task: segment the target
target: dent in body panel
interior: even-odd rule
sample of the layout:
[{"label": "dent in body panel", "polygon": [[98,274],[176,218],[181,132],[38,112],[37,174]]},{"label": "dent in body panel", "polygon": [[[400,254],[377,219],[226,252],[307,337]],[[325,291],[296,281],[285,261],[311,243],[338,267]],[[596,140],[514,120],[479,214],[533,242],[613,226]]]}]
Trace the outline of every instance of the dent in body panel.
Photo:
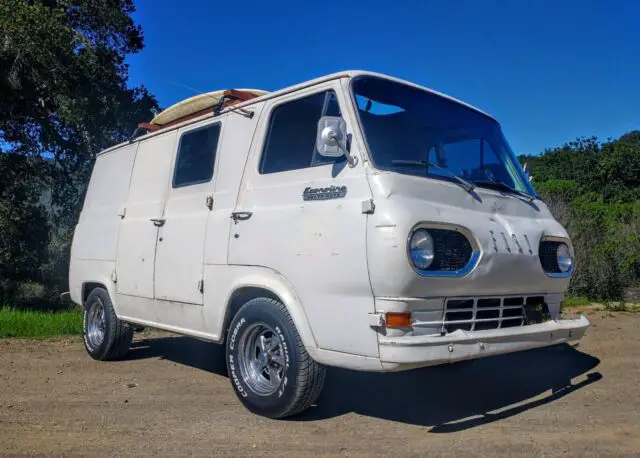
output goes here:
[{"label": "dent in body panel", "polygon": [[[554,219],[543,203],[532,207],[520,199],[490,191],[479,191],[480,200],[475,199],[457,185],[430,179],[389,173],[372,176],[372,188],[377,191],[376,211],[369,219],[373,230],[368,231],[368,255],[372,286],[375,296],[413,296],[418,297],[460,295],[547,293],[562,293],[566,288],[569,279],[549,279],[543,272],[537,253],[537,243],[546,233],[568,238],[565,229]],[[412,228],[419,222],[448,226],[453,225],[468,229],[468,239],[480,252],[480,258],[476,268],[462,278],[421,278],[413,270],[406,252],[406,244]],[[380,198],[388,195],[388,189],[394,189],[394,197],[390,199]]]}]

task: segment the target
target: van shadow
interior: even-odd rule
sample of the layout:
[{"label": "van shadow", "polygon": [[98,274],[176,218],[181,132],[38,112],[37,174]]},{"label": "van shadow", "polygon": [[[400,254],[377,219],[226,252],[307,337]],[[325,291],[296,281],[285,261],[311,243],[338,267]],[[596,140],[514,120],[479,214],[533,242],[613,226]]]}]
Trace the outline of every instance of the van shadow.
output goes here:
[{"label": "van shadow", "polygon": [[[566,344],[522,352],[403,372],[382,374],[370,374],[333,368],[328,374],[324,389],[316,407],[300,418],[307,420],[327,418],[351,412],[398,422],[431,427],[431,432],[441,433],[454,432],[501,420],[554,401],[601,379],[602,375],[597,372],[589,372],[599,364],[599,359],[583,353]],[[587,375],[574,384],[571,379]]]},{"label": "van shadow", "polygon": [[[600,362],[598,358],[586,354],[566,344],[452,364],[395,373],[368,373],[328,367],[324,389],[315,406],[290,421],[314,421],[354,413],[409,424],[431,427],[430,431],[436,433],[451,433],[498,421],[549,403],[602,379],[602,374],[592,371]],[[133,344],[129,359],[141,359],[157,357],[227,377],[223,346],[184,337],[169,337],[142,340]]]},{"label": "van shadow", "polygon": [[214,343],[183,336],[174,337],[146,338],[134,341],[125,360],[136,360],[152,358],[159,358],[219,375],[227,377],[227,373],[225,357],[225,347]]}]

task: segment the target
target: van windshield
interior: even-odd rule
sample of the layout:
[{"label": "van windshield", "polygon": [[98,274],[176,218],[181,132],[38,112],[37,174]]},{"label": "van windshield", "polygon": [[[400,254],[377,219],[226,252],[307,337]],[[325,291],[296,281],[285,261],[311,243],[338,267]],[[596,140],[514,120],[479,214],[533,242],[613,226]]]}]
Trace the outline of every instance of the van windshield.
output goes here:
[{"label": "van windshield", "polygon": [[457,176],[477,186],[536,196],[534,190],[507,142],[498,123],[489,117],[445,97],[403,84],[377,77],[360,77],[353,80],[352,87],[358,113],[374,166],[381,169],[407,174],[450,180]]}]

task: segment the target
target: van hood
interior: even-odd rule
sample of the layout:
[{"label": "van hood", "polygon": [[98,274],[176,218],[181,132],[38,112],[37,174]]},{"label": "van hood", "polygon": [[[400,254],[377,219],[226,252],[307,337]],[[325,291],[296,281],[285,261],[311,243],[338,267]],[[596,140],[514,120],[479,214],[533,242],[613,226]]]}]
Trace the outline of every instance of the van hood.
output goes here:
[{"label": "van hood", "polygon": [[[542,269],[538,255],[538,247],[542,237],[568,238],[567,232],[554,218],[545,203],[538,199],[532,201],[510,193],[477,187],[471,192],[452,182],[390,172],[374,171],[369,176],[376,211],[370,218],[368,240],[372,284],[376,295],[391,296],[398,294],[416,296],[450,295],[511,294],[550,292],[564,292],[569,279],[549,278]],[[475,249],[480,252],[480,261],[471,273],[461,278],[419,278],[408,263],[406,251],[408,235],[417,223],[430,223],[456,226],[466,229],[467,235]]]},{"label": "van hood", "polygon": [[524,197],[509,192],[479,187],[470,192],[466,191],[461,185],[449,181],[392,172],[383,172],[375,171],[370,176],[373,194],[378,199],[392,199],[403,198],[414,200],[432,202],[439,212],[446,212],[448,208],[462,209],[489,214],[497,214],[517,218],[544,219],[542,220],[554,219],[545,203],[538,198],[531,202]]}]

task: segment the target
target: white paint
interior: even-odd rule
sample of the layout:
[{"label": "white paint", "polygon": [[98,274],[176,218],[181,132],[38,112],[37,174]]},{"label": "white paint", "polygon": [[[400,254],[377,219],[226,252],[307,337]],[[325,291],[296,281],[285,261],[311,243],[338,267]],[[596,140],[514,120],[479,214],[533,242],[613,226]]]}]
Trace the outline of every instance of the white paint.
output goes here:
[{"label": "white paint", "polygon": [[[262,115],[263,119],[249,158],[241,188],[237,211],[251,211],[254,215],[248,220],[232,224],[230,236],[229,264],[266,266],[282,274],[295,288],[304,306],[319,347],[326,349],[367,356],[378,356],[377,336],[364,317],[375,309],[367,271],[366,250],[366,234],[367,216],[361,212],[362,201],[371,197],[364,167],[350,168],[345,162],[336,167],[331,164],[303,169],[260,175],[258,169],[271,110],[279,104],[306,96],[319,91],[333,90],[340,94],[339,99],[341,106],[347,105],[336,82],[330,82],[267,102]],[[332,185],[347,186],[348,192],[344,198],[322,201],[302,201],[302,191],[308,187],[321,188]],[[354,145],[352,153],[360,157],[360,150]],[[347,123],[348,132],[354,132],[349,119]]]},{"label": "white paint", "polygon": [[[206,238],[208,242],[204,248],[205,264],[212,264],[225,265],[227,261],[229,229],[232,223],[230,216],[236,206],[242,176],[247,160],[247,156],[260,116],[263,104],[259,104],[252,107],[255,116],[251,119],[232,113],[222,116],[224,120],[224,129],[218,152],[216,169],[222,172],[217,173],[215,179],[214,208],[209,217]],[[211,288],[211,279],[207,280],[207,288]]]},{"label": "white paint", "polygon": [[130,178],[138,144],[130,144],[117,151],[101,155],[97,158],[86,194],[84,207],[74,233],[74,242],[72,248],[72,257],[77,259],[115,261],[121,218],[118,214],[125,205],[129,192]]},{"label": "white paint", "polygon": [[582,338],[589,324],[588,318],[583,316],[574,320],[551,321],[544,323],[531,325],[521,328],[509,328],[498,330],[477,331],[473,332],[459,331],[443,336],[434,337],[430,336],[380,337],[380,361],[398,364],[401,368],[404,364],[408,367],[427,366],[460,361],[499,354],[503,354],[578,340]]},{"label": "white paint", "polygon": [[[125,203],[126,215],[121,221],[121,225],[116,259],[118,280],[116,287],[117,293],[154,299],[154,280],[155,260],[158,229],[150,219],[163,217],[168,183],[171,175],[170,171],[174,152],[176,133],[172,132],[140,143],[137,152],[132,175],[129,170],[122,170],[121,174],[127,176],[131,175],[131,182],[128,199]],[[114,172],[111,181],[116,183],[120,178],[120,174]],[[101,239],[95,238],[90,242],[100,244]],[[95,167],[101,166],[99,160]]]},{"label": "white paint", "polygon": [[[559,321],[559,306],[569,279],[547,277],[542,270],[537,255],[538,241],[544,236],[569,240],[566,232],[539,200],[535,207],[515,197],[477,188],[478,201],[456,184],[372,169],[347,88],[351,78],[364,72],[342,72],[278,91],[238,105],[255,113],[251,119],[229,110],[217,117],[205,116],[106,150],[98,156],[74,238],[69,275],[71,298],[80,303],[87,282],[105,285],[120,319],[214,341],[224,341],[232,297],[243,288],[260,288],[283,301],[307,350],[319,363],[361,370],[391,371],[525,349],[582,337],[588,321]],[[330,89],[336,92],[348,131],[352,136],[351,153],[359,159],[356,167],[328,165],[264,175],[257,173],[271,111],[278,104]],[[434,336],[421,329],[393,330],[370,325],[372,313],[412,311],[421,322],[440,318],[446,296],[545,295],[554,321],[544,325]],[[481,254],[477,268],[463,278],[422,278],[413,271],[407,258],[406,245],[410,229],[421,222],[442,226],[455,225],[466,233]],[[221,125],[214,175],[211,181],[173,189],[172,179],[180,135],[214,123]],[[346,197],[324,201],[303,201],[302,194],[306,187],[347,186]],[[252,212],[250,219],[234,223],[231,212]],[[163,218],[165,224],[157,228],[150,219]],[[498,235],[496,252],[490,231]],[[209,196],[214,199],[211,209],[205,204]],[[525,251],[519,252],[513,234]],[[197,289],[203,279],[204,291]]]},{"label": "white paint", "polygon": [[223,339],[223,324],[231,318],[227,313],[227,307],[234,293],[244,288],[261,288],[280,298],[282,302],[286,305],[298,332],[305,346],[317,346],[317,342],[311,329],[305,309],[292,285],[279,273],[269,268],[254,266],[205,265],[205,284],[214,286],[205,288],[205,316],[211,324],[210,330],[214,340]]},{"label": "white paint", "polygon": [[[198,283],[203,279],[204,248],[207,226],[207,222],[212,210],[207,207],[207,196],[213,194],[216,180],[212,179],[208,182],[173,188],[173,171],[167,185],[167,196],[163,216],[166,222],[159,229],[155,270],[155,299],[203,305],[203,296],[198,287]],[[180,143],[180,139],[191,131],[214,125],[221,127],[216,156],[224,133],[226,120],[223,119],[201,125],[190,126],[177,131],[176,146]],[[171,171],[175,170],[175,156]]]}]

